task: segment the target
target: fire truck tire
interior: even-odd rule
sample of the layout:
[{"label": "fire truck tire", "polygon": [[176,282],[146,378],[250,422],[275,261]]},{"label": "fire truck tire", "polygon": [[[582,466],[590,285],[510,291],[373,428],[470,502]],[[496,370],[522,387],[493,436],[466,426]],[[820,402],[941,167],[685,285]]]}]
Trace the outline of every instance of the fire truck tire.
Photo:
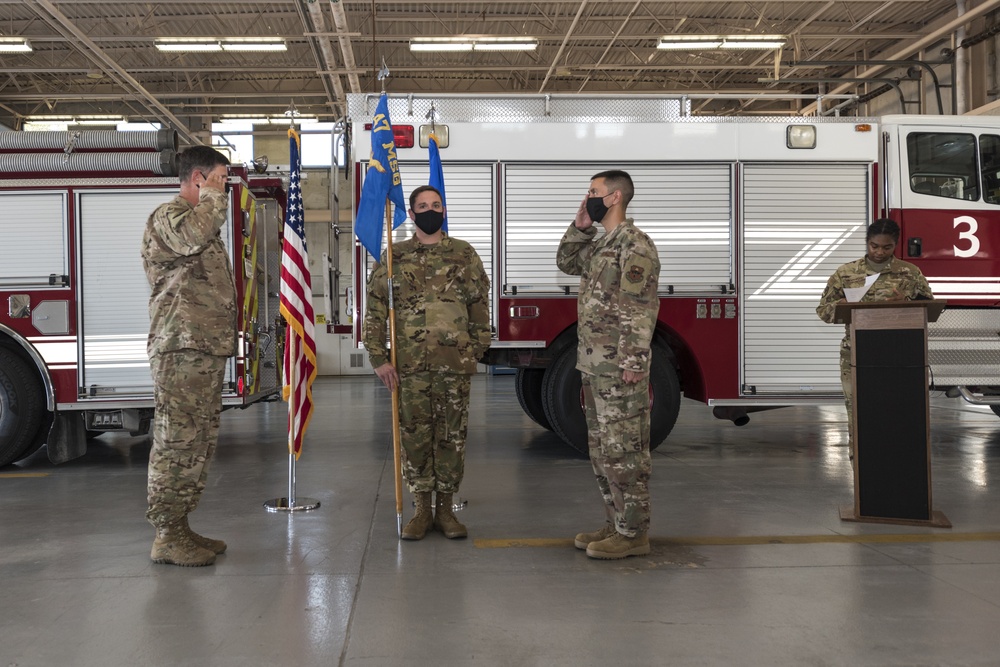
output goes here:
[{"label": "fire truck tire", "polygon": [[0,347],[0,466],[5,466],[29,455],[41,444],[36,437],[45,419],[45,402],[42,384],[34,368],[26,361],[12,351]]},{"label": "fire truck tire", "polygon": [[995,413],[994,414],[1000,417],[1000,405],[990,405],[991,410]]},{"label": "fire truck tire", "polygon": [[577,353],[576,346],[573,345],[564,350],[544,372],[542,387],[542,396],[545,415],[553,430],[563,441],[584,454],[588,454],[587,427],[581,400],[581,373],[576,369]]},{"label": "fire truck tire", "polygon": [[[545,413],[554,431],[562,439],[580,452],[588,453],[587,430],[582,404],[580,372],[575,368],[577,359],[576,346],[564,351],[546,371],[543,382],[543,394]],[[650,449],[655,450],[669,435],[679,414],[681,393],[677,372],[670,360],[668,351],[660,345],[652,346],[651,381],[652,399],[650,433]]]},{"label": "fire truck tire", "polygon": [[650,441],[650,449],[654,450],[667,438],[674,426],[679,414],[681,399],[680,381],[676,370],[671,360],[670,352],[663,346],[655,343],[652,347],[651,377],[650,379],[653,401],[651,408]]},{"label": "fire truck tire", "polygon": [[536,423],[549,431],[553,429],[544,411],[542,388],[545,370],[544,368],[521,368],[516,371],[515,380],[515,388],[518,401],[524,413]]}]

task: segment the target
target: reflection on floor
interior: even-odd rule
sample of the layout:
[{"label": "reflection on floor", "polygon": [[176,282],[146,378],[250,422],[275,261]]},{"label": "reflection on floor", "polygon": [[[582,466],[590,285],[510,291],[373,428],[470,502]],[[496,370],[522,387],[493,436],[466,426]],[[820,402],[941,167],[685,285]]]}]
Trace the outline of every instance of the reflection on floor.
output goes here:
[{"label": "reflection on floor", "polygon": [[192,518],[192,526],[231,545],[214,567],[187,569],[149,563],[152,529],[144,522],[147,439],[107,435],[93,442],[86,458],[53,467],[41,452],[26,462],[0,470],[0,607],[3,611],[0,666],[69,665],[606,665],[996,665],[1000,659],[1000,421],[992,412],[939,397],[932,400],[934,503],[954,524],[953,530],[840,522],[837,508],[852,501],[853,483],[844,440],[843,408],[792,408],[755,414],[745,428],[714,419],[705,405],[685,401],[675,432],[654,454],[652,555],[620,561],[594,562],[571,546],[573,534],[600,526],[602,511],[588,460],[524,417],[517,404],[510,375],[474,379],[462,518],[472,539],[452,542],[435,533],[420,543],[397,541],[388,395],[371,377],[324,379],[316,387],[317,412],[298,466],[298,493],[323,502],[315,512],[291,516],[264,512],[262,502],[287,493],[286,406],[276,403],[225,413],[221,442],[204,501]]}]

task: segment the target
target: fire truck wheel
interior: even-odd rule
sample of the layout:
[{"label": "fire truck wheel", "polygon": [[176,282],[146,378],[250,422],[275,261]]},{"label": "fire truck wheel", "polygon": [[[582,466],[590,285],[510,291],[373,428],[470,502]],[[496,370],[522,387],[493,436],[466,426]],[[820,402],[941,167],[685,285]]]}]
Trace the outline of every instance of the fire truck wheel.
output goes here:
[{"label": "fire truck wheel", "polygon": [[670,354],[666,348],[659,344],[654,344],[652,349],[651,376],[650,380],[652,399],[650,433],[650,449],[654,450],[666,439],[676,423],[679,412],[681,395],[680,384],[676,369],[671,361]]},{"label": "fire truck wheel", "polygon": [[522,368],[517,370],[515,378],[515,388],[518,401],[525,414],[539,425],[548,430],[552,430],[552,427],[544,412],[542,388],[545,368]]},{"label": "fire truck wheel", "polygon": [[542,388],[542,396],[545,415],[553,430],[562,440],[584,454],[588,454],[587,427],[581,399],[581,374],[576,368],[577,354],[576,345],[572,345],[562,352],[544,372]]},{"label": "fire truck wheel", "polygon": [[37,374],[30,364],[10,350],[0,348],[0,466],[7,465],[31,454],[37,447],[36,437],[45,417],[45,404],[43,388]]},{"label": "fire truck wheel", "polygon": [[[561,354],[546,371],[543,382],[543,397],[545,412],[554,432],[562,439],[580,452],[588,453],[587,430],[582,404],[580,372],[575,368],[577,359],[576,346],[572,346]],[[678,376],[669,356],[669,352],[661,345],[653,344],[650,382],[651,400],[650,449],[654,450],[666,439],[673,427],[679,414],[681,393]]]}]

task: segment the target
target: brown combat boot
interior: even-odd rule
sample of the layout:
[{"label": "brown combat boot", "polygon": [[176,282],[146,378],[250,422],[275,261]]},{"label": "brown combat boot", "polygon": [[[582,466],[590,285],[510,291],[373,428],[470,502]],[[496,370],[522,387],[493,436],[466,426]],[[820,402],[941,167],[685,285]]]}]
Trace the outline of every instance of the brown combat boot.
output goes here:
[{"label": "brown combat boot", "polygon": [[213,564],[216,559],[216,554],[196,544],[180,521],[155,528],[156,535],[151,552],[151,558],[155,563],[170,564],[187,567],[207,566]]},{"label": "brown combat boot", "polygon": [[458,521],[453,512],[453,494],[449,493],[437,492],[435,517],[434,518],[434,528],[444,534],[447,539],[463,538],[467,537],[468,533],[466,527]]},{"label": "brown combat boot", "polygon": [[415,492],[415,497],[416,511],[414,516],[403,528],[400,537],[405,540],[420,540],[425,537],[427,530],[431,528],[433,521],[433,516],[431,508],[431,492]]},{"label": "brown combat boot", "polygon": [[580,533],[575,536],[574,544],[577,549],[586,550],[590,543],[603,540],[616,534],[616,528],[610,523],[605,523],[603,527],[597,531],[588,533]]},{"label": "brown combat boot", "polygon": [[222,554],[227,550],[227,545],[224,541],[212,539],[201,535],[195,532],[190,528],[187,515],[181,520],[181,527],[187,531],[193,542],[199,546],[212,552],[218,555]]},{"label": "brown combat boot", "polygon": [[604,540],[590,543],[586,549],[587,556],[596,559],[620,559],[632,556],[645,555],[650,553],[650,545],[647,533],[639,533],[634,537],[630,538],[616,532]]}]

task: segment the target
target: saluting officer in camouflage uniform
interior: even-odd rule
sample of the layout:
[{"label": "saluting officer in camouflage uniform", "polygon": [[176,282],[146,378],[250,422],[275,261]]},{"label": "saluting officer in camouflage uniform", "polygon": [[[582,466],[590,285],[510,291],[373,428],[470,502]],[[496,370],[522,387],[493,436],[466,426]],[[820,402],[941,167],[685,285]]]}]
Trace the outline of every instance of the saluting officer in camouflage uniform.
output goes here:
[{"label": "saluting officer in camouflage uniform", "polygon": [[[578,534],[574,544],[592,558],[613,559],[650,553],[648,534],[650,509],[648,484],[651,472],[648,382],[651,362],[651,342],[659,306],[657,291],[660,264],[654,242],[626,216],[626,208],[634,193],[633,181],[625,171],[613,170],[596,174],[572,224],[562,238],[557,254],[557,266],[566,273],[581,276],[578,300],[578,367],[582,376],[590,458],[606,508],[607,523],[598,531]],[[594,222],[600,222],[606,233],[598,238]]]},{"label": "saluting officer in camouflage uniform", "polygon": [[[420,186],[411,193],[409,217],[417,224],[414,238],[393,245],[394,301],[396,329],[396,369],[390,362],[386,331],[388,316],[387,266],[385,253],[368,280],[368,299],[362,338],[375,372],[390,391],[399,387],[401,441],[404,476],[416,500],[416,513],[401,532],[402,539],[420,540],[432,526],[449,538],[467,537],[467,529],[453,515],[452,500],[463,478],[471,378],[478,360],[489,347],[491,339],[488,302],[489,281],[477,252],[466,242],[444,234],[442,228],[445,212],[440,193],[431,186]],[[436,492],[436,512],[431,514],[431,492]]]},{"label": "saluting officer in camouflage uniform", "polygon": [[[864,257],[840,266],[829,279],[816,310],[818,317],[828,323],[834,323],[836,306],[847,302],[843,288],[863,288],[867,277],[875,274],[879,276],[860,300],[861,303],[888,301],[933,299],[931,288],[919,269],[914,265],[897,258],[893,254],[900,236],[900,227],[892,219],[880,219],[869,225],[866,236],[867,253]],[[850,459],[854,457],[854,447],[851,354],[849,326],[845,326],[845,335],[840,344],[840,357],[841,379],[847,409]]]},{"label": "saluting officer in camouflage uniform", "polygon": [[226,543],[198,535],[189,528],[187,515],[197,507],[217,441],[223,377],[227,359],[235,352],[236,296],[229,258],[220,233],[226,219],[228,197],[224,192],[229,162],[220,152],[200,145],[184,152],[179,156],[180,194],[154,211],[146,224],[141,251],[145,270],[151,289],[149,308],[151,324],[147,347],[155,389],[155,418],[148,473],[148,520],[157,528],[151,555],[153,562],[189,566],[210,565],[226,548]]}]

